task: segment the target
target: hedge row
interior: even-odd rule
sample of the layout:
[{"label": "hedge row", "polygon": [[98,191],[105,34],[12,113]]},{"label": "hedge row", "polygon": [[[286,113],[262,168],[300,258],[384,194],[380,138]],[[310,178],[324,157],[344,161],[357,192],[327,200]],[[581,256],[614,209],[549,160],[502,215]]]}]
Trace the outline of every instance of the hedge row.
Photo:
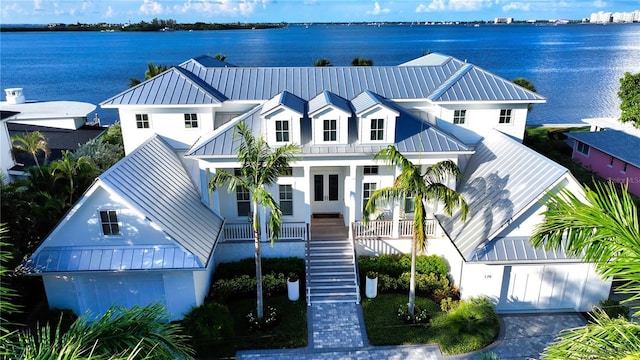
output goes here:
[{"label": "hedge row", "polygon": [[[385,274],[394,278],[399,278],[404,272],[410,272],[411,264],[411,254],[393,255],[367,256],[359,256],[358,263],[360,273],[365,274],[369,271],[373,271],[381,274]],[[416,261],[416,273],[423,274],[428,274],[433,273],[447,278],[449,272],[449,268],[444,258],[436,255],[419,255]]]},{"label": "hedge row", "polygon": [[[304,281],[305,269],[303,259],[294,257],[288,257],[284,258],[262,258],[262,270],[263,274],[274,273],[278,274],[279,273],[288,274],[292,272],[298,274]],[[247,258],[236,262],[224,263],[219,264],[215,271],[214,279],[230,279],[242,275],[247,275],[255,277],[255,258]]]},{"label": "hedge row", "polygon": [[[210,295],[215,300],[225,303],[232,298],[236,299],[241,298],[250,298],[256,296],[257,281],[254,273],[254,276],[246,275],[241,275],[233,278],[216,280],[212,285]],[[282,295],[287,293],[287,277],[282,273],[269,273],[263,275],[263,279],[262,283],[264,296],[270,296],[279,294]]]}]

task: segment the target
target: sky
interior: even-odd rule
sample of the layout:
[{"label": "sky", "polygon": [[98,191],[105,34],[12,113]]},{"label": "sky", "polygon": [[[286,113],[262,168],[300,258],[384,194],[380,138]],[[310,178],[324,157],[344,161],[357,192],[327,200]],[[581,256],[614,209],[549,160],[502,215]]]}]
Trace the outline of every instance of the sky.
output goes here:
[{"label": "sky", "polygon": [[1,15],[0,24],[95,23],[119,23],[147,21],[154,19],[173,19],[180,23],[208,22],[215,23],[258,22],[337,22],[434,21],[461,21],[492,20],[497,17],[512,17],[516,20],[540,19],[580,19],[588,17],[594,12],[626,12],[640,9],[640,0],[429,0],[210,0],[0,0]]}]

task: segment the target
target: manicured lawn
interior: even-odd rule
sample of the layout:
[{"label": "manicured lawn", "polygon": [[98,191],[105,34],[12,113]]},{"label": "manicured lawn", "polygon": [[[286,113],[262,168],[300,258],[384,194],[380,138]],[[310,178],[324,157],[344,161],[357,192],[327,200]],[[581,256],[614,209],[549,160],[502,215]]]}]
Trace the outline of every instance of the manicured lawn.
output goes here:
[{"label": "manicured lawn", "polygon": [[407,304],[408,295],[400,294],[380,294],[374,299],[363,300],[362,304],[366,329],[369,341],[373,345],[393,345],[438,343],[443,352],[451,354],[463,353],[481,349],[491,343],[499,333],[499,322],[497,316],[486,306],[462,306],[448,313],[441,312],[439,306],[429,299],[416,297],[416,304],[432,313],[432,319],[429,324],[421,325],[415,325],[407,324],[397,318],[397,312],[400,306]]},{"label": "manicured lawn", "polygon": [[197,354],[202,359],[210,359],[233,358],[237,350],[250,349],[270,349],[304,347],[307,345],[307,332],[306,313],[307,307],[304,299],[293,302],[289,301],[286,296],[265,297],[265,305],[272,306],[279,310],[282,317],[280,322],[273,330],[253,333],[249,331],[246,316],[250,311],[255,310],[255,299],[243,299],[231,301],[227,305],[234,320],[234,337],[222,339],[221,343],[211,347],[210,352]]}]

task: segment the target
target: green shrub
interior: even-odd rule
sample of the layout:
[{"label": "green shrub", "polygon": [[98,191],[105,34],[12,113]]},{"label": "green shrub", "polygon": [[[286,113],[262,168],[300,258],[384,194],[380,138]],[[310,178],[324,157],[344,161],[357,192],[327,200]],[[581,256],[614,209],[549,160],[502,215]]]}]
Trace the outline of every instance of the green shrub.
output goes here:
[{"label": "green shrub", "polygon": [[460,300],[455,300],[450,297],[449,297],[442,299],[440,303],[440,307],[443,312],[449,312],[456,308],[460,305]]},{"label": "green shrub", "polygon": [[[231,298],[249,298],[254,297],[256,293],[257,281],[255,276],[245,275],[241,275],[233,278],[221,279],[214,282],[211,288],[210,296],[222,302],[226,302]],[[282,273],[276,274],[271,273],[264,274],[262,283],[264,296],[271,296],[275,294],[286,292],[287,280],[286,276]]]},{"label": "green shrub", "polygon": [[[450,284],[448,277],[433,273],[424,274],[420,273],[416,273],[416,291],[425,295],[433,295],[435,290],[442,289],[450,289]],[[402,290],[409,290],[411,273],[405,271],[398,279],[398,288]]]},{"label": "green shrub", "polygon": [[599,308],[601,309],[612,319],[619,317],[621,317],[628,320],[630,311],[628,307],[621,305],[619,301],[610,299],[608,300],[601,300],[599,303]]},{"label": "green shrub", "polygon": [[227,307],[216,303],[210,302],[197,307],[192,308],[184,317],[182,324],[187,334],[191,336],[191,340],[194,347],[198,353],[207,353],[206,349],[211,345],[219,344],[223,342],[225,338],[234,336],[234,321]]},{"label": "green shrub", "polygon": [[[262,270],[263,274],[274,273],[280,273],[287,274],[293,271],[303,277],[305,272],[304,260],[300,258],[290,257],[284,258],[262,258]],[[255,277],[255,258],[247,258],[236,262],[226,263],[222,263],[217,266],[214,276],[216,280],[234,278],[240,275],[246,275]]]},{"label": "green shrub", "polygon": [[445,352],[450,353],[456,353],[465,352],[481,348],[492,342],[498,334],[499,330],[499,319],[495,311],[495,307],[487,297],[479,297],[460,302],[459,306],[444,315],[434,318],[432,322],[432,326],[442,329],[444,336],[438,341]]},{"label": "green shrub", "polygon": [[396,279],[386,274],[379,274],[378,281],[378,291],[382,293],[397,292],[398,288],[398,283]]},{"label": "green shrub", "polygon": [[[389,255],[371,256],[361,256],[357,259],[360,272],[364,274],[369,271],[373,271],[391,276],[396,278],[405,272],[410,272],[411,266],[411,254],[387,254]],[[426,274],[433,273],[441,275],[446,277],[449,270],[448,266],[444,258],[436,255],[419,255],[416,260],[416,273]]]},{"label": "green shrub", "polygon": [[51,308],[36,312],[34,322],[34,328],[41,328],[48,324],[51,331],[50,335],[54,338],[59,325],[60,335],[65,334],[69,330],[71,326],[79,317],[70,309]]}]

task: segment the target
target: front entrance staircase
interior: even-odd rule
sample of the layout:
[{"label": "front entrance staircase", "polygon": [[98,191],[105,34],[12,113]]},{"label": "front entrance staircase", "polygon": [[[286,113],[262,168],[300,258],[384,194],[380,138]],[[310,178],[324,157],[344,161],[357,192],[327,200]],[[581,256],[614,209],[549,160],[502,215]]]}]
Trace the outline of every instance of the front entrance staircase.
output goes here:
[{"label": "front entrance staircase", "polygon": [[311,239],[307,242],[306,251],[307,304],[320,303],[360,303],[359,284],[356,269],[356,262],[355,253],[352,241],[348,239],[348,229],[344,225],[344,221],[341,217],[332,218],[313,218],[311,226]]}]

